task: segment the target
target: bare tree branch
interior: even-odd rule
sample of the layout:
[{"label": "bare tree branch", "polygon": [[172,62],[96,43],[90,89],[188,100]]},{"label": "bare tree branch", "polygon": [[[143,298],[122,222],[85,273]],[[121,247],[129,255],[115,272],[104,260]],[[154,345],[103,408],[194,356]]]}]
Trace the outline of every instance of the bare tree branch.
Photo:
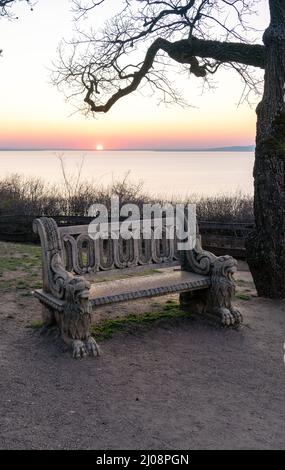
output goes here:
[{"label": "bare tree branch", "polygon": [[[24,1],[28,4],[30,5],[30,9],[33,10],[33,8],[30,0],[0,0],[0,17],[16,18],[18,18],[11,14],[12,5],[13,7],[17,2],[21,2]],[[3,51],[0,47],[0,57]]]},{"label": "bare tree branch", "polygon": [[[181,101],[180,95],[173,86],[173,82],[167,77],[171,64],[176,63],[188,68],[192,74],[203,79],[214,74],[223,66],[232,65],[245,82],[249,90],[256,91],[258,82],[247,67],[263,69],[265,60],[264,45],[249,44],[248,37],[254,31],[247,23],[247,17],[255,12],[254,7],[259,3],[253,0],[121,0],[122,10],[109,19],[101,31],[81,31],[79,21],[77,28],[78,36],[68,43],[64,43],[60,49],[59,59],[53,79],[54,83],[64,90],[73,90],[66,97],[80,97],[87,107],[86,112],[107,112],[120,99],[138,89],[143,81],[162,93],[164,101]],[[104,0],[74,0],[74,10],[77,14],[77,18],[86,15],[104,3]]]},{"label": "bare tree branch", "polygon": [[178,41],[175,43],[171,43],[161,38],[157,38],[149,48],[142,66],[139,71],[134,73],[132,81],[127,87],[120,89],[109,99],[105,105],[96,105],[94,101],[91,97],[94,94],[96,82],[92,81],[85,85],[88,90],[84,100],[90,107],[90,111],[107,113],[111,107],[120,99],[136,90],[144,77],[147,75],[153,64],[156,55],[159,50],[163,50],[173,59],[177,62],[185,64],[191,64],[192,71],[198,76],[204,76],[200,75],[203,69],[197,63],[196,68],[193,65],[193,58],[198,57],[204,58],[205,57],[214,59],[222,63],[232,63],[234,62],[257,67],[264,68],[264,47],[257,45],[250,45],[234,43],[221,43],[217,41],[205,41],[192,38],[190,45],[188,41]]},{"label": "bare tree branch", "polygon": [[0,16],[10,16],[10,8],[16,4],[17,3],[23,1],[27,2],[26,3],[31,5],[31,1],[29,0],[0,0]]}]

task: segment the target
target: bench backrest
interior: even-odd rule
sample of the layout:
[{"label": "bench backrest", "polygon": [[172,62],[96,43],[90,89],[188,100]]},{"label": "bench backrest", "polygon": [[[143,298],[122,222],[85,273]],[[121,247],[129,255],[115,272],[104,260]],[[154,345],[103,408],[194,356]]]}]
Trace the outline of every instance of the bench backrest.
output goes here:
[{"label": "bench backrest", "polygon": [[94,239],[89,236],[88,231],[88,225],[79,225],[81,226],[60,227],[58,230],[62,246],[64,263],[67,271],[74,272],[78,274],[82,274],[90,272],[106,271],[116,269],[133,268],[137,266],[153,265],[166,267],[180,265],[180,257],[178,252],[176,239],[167,239],[165,230],[163,230],[162,239],[144,239],[142,236],[138,239],[131,238],[127,240],[121,237],[117,240],[110,237],[106,239]]}]

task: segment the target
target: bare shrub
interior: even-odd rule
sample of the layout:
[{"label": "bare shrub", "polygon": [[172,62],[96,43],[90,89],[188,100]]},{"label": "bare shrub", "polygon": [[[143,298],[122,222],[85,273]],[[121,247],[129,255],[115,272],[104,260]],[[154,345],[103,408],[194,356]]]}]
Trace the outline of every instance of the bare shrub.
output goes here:
[{"label": "bare shrub", "polygon": [[61,216],[65,215],[74,216],[86,216],[91,205],[95,203],[105,204],[110,209],[111,196],[115,195],[119,196],[121,205],[127,203],[133,203],[142,208],[143,203],[152,202],[174,202],[195,203],[197,207],[197,213],[198,219],[203,220],[223,222],[253,222],[253,200],[251,196],[238,193],[231,195],[208,196],[190,195],[184,199],[172,198],[171,201],[148,194],[144,192],[142,182],[131,182],[127,173],[122,179],[105,186],[86,181],[81,181],[67,193],[65,185],[50,185],[45,183],[39,178],[26,178],[18,174],[13,174],[0,181],[0,215],[33,215]]},{"label": "bare shrub", "polygon": [[251,222],[254,220],[253,207],[253,196],[248,195],[238,192],[234,194],[223,194],[216,196],[197,196],[190,197],[189,202],[196,203],[198,219],[203,220],[221,222]]}]

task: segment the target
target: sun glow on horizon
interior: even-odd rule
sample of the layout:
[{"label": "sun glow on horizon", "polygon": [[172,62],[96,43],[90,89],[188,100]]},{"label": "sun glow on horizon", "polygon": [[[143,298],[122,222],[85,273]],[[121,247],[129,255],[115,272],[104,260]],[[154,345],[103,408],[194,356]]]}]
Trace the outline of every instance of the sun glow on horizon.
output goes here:
[{"label": "sun glow on horizon", "polygon": [[[217,76],[217,86],[202,94],[202,83],[194,76],[180,73],[180,69],[170,69],[170,77],[189,103],[189,107],[169,106],[158,106],[156,97],[140,92],[127,96],[113,107],[109,113],[100,115],[97,120],[74,112],[74,107],[64,99],[56,87],[50,85],[50,65],[56,61],[56,49],[63,36],[70,38],[73,26],[69,0],[53,1],[39,2],[32,15],[25,7],[25,2],[18,2],[17,15],[21,20],[11,22],[1,18],[0,43],[4,50],[0,63],[1,82],[0,97],[0,149],[66,149],[75,150],[88,149],[99,152],[118,149],[171,149],[240,146],[253,144],[256,130],[256,113],[245,103],[238,106],[244,85],[234,70],[220,70]],[[255,17],[260,31],[268,24],[268,1],[260,0],[259,14]],[[18,88],[18,73],[20,69],[30,71],[21,75],[21,87],[25,93],[14,93]],[[111,0],[103,15],[110,17],[112,5],[116,5],[119,1]],[[99,24],[105,18],[98,17]],[[259,98],[251,104],[256,105]]]}]

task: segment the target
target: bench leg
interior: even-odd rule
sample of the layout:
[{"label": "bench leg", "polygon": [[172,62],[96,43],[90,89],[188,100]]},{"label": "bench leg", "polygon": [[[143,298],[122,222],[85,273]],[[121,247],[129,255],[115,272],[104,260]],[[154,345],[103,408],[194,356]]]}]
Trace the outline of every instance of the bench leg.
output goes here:
[{"label": "bench leg", "polygon": [[225,326],[239,325],[243,320],[242,314],[240,313],[238,309],[234,308],[231,303],[231,295],[224,295],[220,289],[210,289],[208,298],[207,311],[212,314],[221,318],[221,323]]},{"label": "bench leg", "polygon": [[89,336],[89,338],[82,340],[78,339],[74,339],[64,333],[62,333],[62,338],[67,345],[72,349],[72,354],[74,359],[78,359],[87,357],[88,355],[91,356],[95,357],[100,355],[100,350],[98,345],[95,340],[92,336]]},{"label": "bench leg", "polygon": [[66,287],[66,299],[63,311],[57,315],[57,322],[59,326],[63,340],[72,348],[74,359],[81,358],[88,356],[100,356],[100,351],[95,339],[91,335],[90,329],[91,327],[91,313],[92,309],[89,299],[89,291],[90,287],[89,283],[82,278],[76,277],[70,281]]},{"label": "bench leg", "polygon": [[230,256],[213,257],[210,276],[211,282],[210,287],[206,290],[181,292],[180,297],[180,304],[182,308],[190,312],[197,313],[209,313],[219,317],[224,326],[239,325],[243,320],[241,313],[231,304],[235,293],[235,284],[233,276],[237,268],[237,262]]},{"label": "bench leg", "polygon": [[224,326],[239,325],[243,320],[241,313],[232,305],[232,299],[235,293],[235,283],[233,279],[233,275],[236,270],[236,262],[231,256],[224,256],[222,257],[218,257],[213,264],[211,279],[211,285],[208,290],[207,301],[207,311],[221,318],[222,323]]},{"label": "bench leg", "polygon": [[80,310],[76,304],[67,304],[65,307],[63,312],[57,315],[57,320],[61,333],[62,338],[67,345],[71,348],[73,357],[76,359],[83,358],[87,356],[99,356],[100,352],[99,347],[90,332],[91,321],[90,308],[87,302],[83,309],[81,304]]},{"label": "bench leg", "polygon": [[42,314],[43,324],[42,333],[46,332],[53,326],[58,328],[62,338],[67,345],[71,348],[73,356],[76,359],[88,356],[99,356],[100,352],[99,348],[95,340],[92,336],[90,331],[91,327],[91,313],[92,309],[89,299],[89,293],[90,285],[83,278],[75,277],[66,285],[65,292],[65,301],[63,311],[58,311],[46,305],[42,304]]}]

